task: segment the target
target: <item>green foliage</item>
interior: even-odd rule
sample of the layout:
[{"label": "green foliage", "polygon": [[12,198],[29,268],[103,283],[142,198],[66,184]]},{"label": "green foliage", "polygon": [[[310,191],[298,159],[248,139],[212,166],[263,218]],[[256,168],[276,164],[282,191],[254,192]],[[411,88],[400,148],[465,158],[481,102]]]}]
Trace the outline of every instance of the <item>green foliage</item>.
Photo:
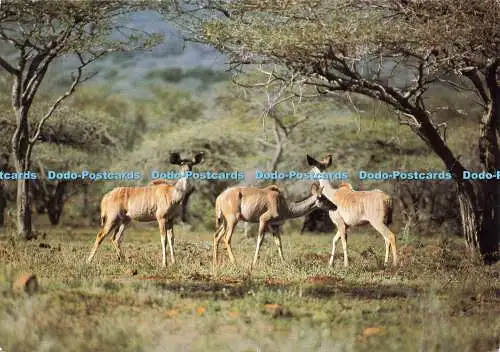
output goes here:
[{"label": "green foliage", "polygon": [[190,78],[197,79],[201,81],[201,89],[205,89],[214,84],[220,82],[224,82],[228,80],[231,76],[230,72],[224,71],[219,71],[209,68],[199,67],[195,67],[185,71],[184,76],[186,78]]},{"label": "green foliage", "polygon": [[145,76],[146,79],[152,79],[159,78],[164,81],[168,83],[179,83],[184,77],[184,76],[182,68],[176,67],[172,67],[174,68],[158,69],[154,69],[148,72]]},{"label": "green foliage", "polygon": [[396,52],[403,55],[410,53],[417,57],[427,55],[430,50],[443,50],[443,55],[454,59],[450,62],[443,60],[432,64],[465,66],[468,59],[475,61],[474,55],[493,57],[498,56],[498,41],[496,24],[499,16],[498,3],[487,0],[473,0],[466,8],[460,0],[445,1],[439,0],[420,2],[365,1],[362,5],[357,1],[346,0],[332,1],[296,1],[292,2],[274,1],[265,2],[249,0],[229,3],[213,7],[216,9],[225,8],[230,16],[204,19],[202,14],[198,29],[193,29],[204,41],[224,50],[240,56],[245,53],[256,53],[299,65],[299,58],[313,61],[321,56],[338,55],[343,57],[364,58],[381,55],[389,55]]},{"label": "green foliage", "polygon": [[[3,39],[9,38],[12,45],[19,48],[27,44],[32,47],[41,50],[57,43],[55,54],[59,56],[76,52],[102,53],[114,51],[128,51],[140,48],[149,48],[155,45],[163,37],[158,33],[146,33],[127,26],[126,17],[136,12],[154,8],[154,3],[147,1],[108,1],[104,7],[100,1],[93,0],[62,2],[33,2],[28,0],[14,1],[3,1],[0,10],[0,29],[4,35]],[[59,46],[61,38],[65,41]],[[12,26],[17,23],[22,27]],[[120,31],[118,36],[113,32]]]},{"label": "green foliage", "polygon": [[188,69],[184,69],[177,67],[171,67],[173,68],[155,69],[150,70],[144,77],[148,80],[159,79],[167,83],[172,83],[176,84],[181,82],[186,79],[193,79],[201,81],[200,82],[199,90],[204,90],[216,83],[226,81],[230,78],[231,74],[227,72],[218,71],[210,68],[200,67],[196,67]]},{"label": "green foliage", "polygon": [[81,89],[79,94],[74,96],[69,103],[71,108],[81,112],[81,113],[89,123],[95,124],[97,132],[102,136],[99,141],[99,144],[109,145],[119,149],[131,149],[139,140],[139,135],[142,131],[140,126],[141,112],[137,107],[137,103],[133,101],[126,95],[112,94],[107,86],[97,85],[93,85]]},{"label": "green foliage", "polygon": [[[4,1],[0,7],[0,42],[18,51],[15,55],[9,55],[8,51],[2,50],[0,61],[0,67],[13,78],[11,105],[18,115],[17,125],[27,124],[29,129],[21,129],[12,142],[16,150],[26,150],[25,155],[18,155],[18,158],[27,159],[23,164],[28,165],[32,146],[36,143],[39,125],[41,129],[63,101],[73,94],[78,86],[91,77],[86,74],[85,68],[93,62],[110,53],[150,48],[158,43],[162,37],[156,33],[148,33],[134,28],[127,23],[127,16],[142,10],[150,9],[154,3],[146,1],[133,2],[121,1],[112,1],[103,6],[100,2],[91,0],[76,2],[36,2],[24,1]],[[54,73],[54,67],[63,67],[58,60],[62,58],[77,59],[77,73],[72,75],[71,80]],[[54,97],[60,89],[53,91],[48,89],[44,92],[39,89],[49,71],[52,75],[52,79],[68,90],[58,98]],[[75,129],[83,127],[81,123]]]},{"label": "green foliage", "polygon": [[[119,97],[107,97],[103,95],[100,86],[82,90],[81,94],[70,101],[67,106],[55,112],[52,117],[45,123],[40,136],[40,140],[34,148],[34,158],[46,165],[62,168],[78,166],[85,159],[94,160],[96,153],[105,157],[112,149],[120,149],[125,142],[127,135],[127,124],[119,123],[131,113],[127,109],[127,101]],[[1,130],[0,135],[0,150],[10,153],[10,139],[16,127],[12,117],[8,114],[0,117]],[[37,117],[30,121],[31,129],[35,128],[39,121],[40,117],[46,110],[52,96],[47,93],[42,93],[31,108],[33,115]],[[0,101],[8,112],[10,109],[10,102]],[[100,159],[104,162],[106,158]]]},{"label": "green foliage", "polygon": [[148,115],[149,127],[149,131],[158,131],[170,127],[171,124],[180,124],[189,123],[201,117],[204,105],[202,102],[194,99],[189,92],[176,89],[173,87],[163,87],[159,85],[153,85],[150,89],[152,97],[139,102],[139,109],[143,115]]}]

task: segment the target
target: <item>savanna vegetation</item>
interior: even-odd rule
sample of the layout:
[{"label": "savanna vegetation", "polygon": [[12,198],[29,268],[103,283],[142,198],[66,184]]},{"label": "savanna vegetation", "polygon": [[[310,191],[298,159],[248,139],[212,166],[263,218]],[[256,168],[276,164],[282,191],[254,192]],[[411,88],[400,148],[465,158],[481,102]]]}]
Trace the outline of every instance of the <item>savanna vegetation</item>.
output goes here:
[{"label": "savanna vegetation", "polygon": [[[487,131],[498,119],[492,90],[478,100],[473,79],[493,70],[490,61],[466,71],[459,81],[450,69],[463,70],[462,61],[441,61],[441,55],[459,55],[462,60],[477,58],[458,45],[469,45],[462,22],[478,14],[487,0],[470,2],[478,9],[451,23],[455,31],[433,39],[419,31],[426,22],[419,15],[449,18],[461,8],[457,2],[429,1],[442,11],[412,2],[368,1],[363,8],[347,0],[335,9],[323,1],[307,5],[303,2],[204,2],[202,10],[195,1],[188,6],[181,2],[112,2],[94,11],[96,2],[45,2],[1,1],[0,19],[0,170],[7,171],[32,170],[43,177],[25,182],[0,180],[0,349],[4,351],[212,351],[372,351],[376,350],[469,351],[494,351],[500,347],[500,267],[494,260],[480,261],[481,243],[481,226],[498,218],[492,206],[468,214],[477,224],[464,230],[464,213],[481,203],[468,202],[469,186],[447,180],[405,181],[359,180],[358,171],[422,170],[453,171],[438,150],[446,151],[467,170],[490,170],[500,159],[478,157],[478,150],[494,157],[495,137]],[[291,199],[302,200],[310,191],[311,182],[298,180],[264,181],[255,179],[255,170],[309,171],[306,153],[320,158],[327,152],[333,154],[332,172],[347,172],[354,189],[381,189],[394,197],[394,223],[390,226],[397,236],[399,266],[383,266],[384,240],[370,226],[351,229],[348,234],[349,267],[344,269],[339,248],[333,268],[327,267],[334,232],[306,231],[300,234],[305,218],[287,221],[282,238],[285,263],[281,263],[272,237],[265,240],[258,265],[250,271],[256,241],[238,229],[231,244],[239,263],[232,265],[224,249],[220,249],[221,267],[211,268],[215,198],[226,188],[234,184],[278,185]],[[124,261],[118,261],[109,238],[100,247],[92,264],[85,263],[99,228],[99,204],[103,195],[116,186],[137,186],[149,184],[151,170],[176,171],[178,167],[168,162],[173,150],[189,157],[194,152],[205,152],[199,171],[245,171],[245,180],[196,181],[183,217],[175,221],[176,264],[162,268],[158,223],[132,223],[123,236]],[[334,51],[326,59],[349,64],[342,73],[324,72],[328,79],[304,84],[321,73],[316,61],[327,43],[346,43],[345,54],[387,54],[382,49],[392,40],[395,52],[418,36],[418,52],[407,51],[418,69],[422,51],[456,35],[458,46],[424,58],[425,74],[415,87],[410,77],[413,65],[401,61],[393,73],[413,95],[402,111],[382,95],[372,96],[371,82],[356,76],[349,61]],[[162,51],[163,36],[173,41],[173,33],[133,28],[143,15],[150,23],[181,20],[179,33],[229,53],[233,72],[225,72],[226,66],[184,66],[177,52]],[[46,180],[47,171],[83,171],[139,171],[145,178],[135,181]],[[406,13],[406,20],[399,11],[390,19],[400,27],[409,20],[415,31],[398,31],[410,39],[379,32],[366,38],[366,29],[378,29],[378,16],[358,27],[365,10],[383,16],[382,4],[392,11],[395,3]],[[65,33],[71,38],[44,68],[36,86],[30,87],[26,78],[34,64],[48,54],[43,51]],[[16,85],[24,86],[34,99],[15,100]],[[484,18],[484,42],[491,39],[490,17],[496,10]],[[441,126],[429,142],[426,120]],[[206,48],[190,44],[197,58],[207,54]],[[36,275],[37,285],[23,281],[23,272]],[[297,34],[312,26],[307,43]],[[388,79],[381,88],[391,96],[391,87],[394,82]],[[487,189],[474,183],[473,191],[480,195]],[[483,54],[499,59],[489,45]],[[432,33],[440,33],[440,22],[433,21]],[[19,15],[27,13],[30,17],[18,27]],[[487,209],[495,213],[489,220],[480,216]],[[368,42],[377,42],[363,51],[355,51]],[[341,10],[354,16],[343,22]],[[108,41],[108,35],[119,30],[121,35]],[[313,26],[327,26],[332,36]],[[321,214],[305,221],[320,222]],[[484,187],[498,187],[498,181]]]}]

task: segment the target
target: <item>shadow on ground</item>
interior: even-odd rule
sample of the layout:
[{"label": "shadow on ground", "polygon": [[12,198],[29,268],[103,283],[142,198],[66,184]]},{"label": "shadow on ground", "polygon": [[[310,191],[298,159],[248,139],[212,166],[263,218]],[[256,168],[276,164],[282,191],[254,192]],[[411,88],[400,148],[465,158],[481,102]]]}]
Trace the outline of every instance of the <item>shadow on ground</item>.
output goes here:
[{"label": "shadow on ground", "polygon": [[303,282],[288,282],[284,280],[268,279],[261,281],[246,279],[226,279],[212,280],[208,278],[200,278],[190,281],[170,281],[164,278],[158,277],[149,277],[137,278],[141,281],[153,281],[155,287],[180,294],[181,297],[192,298],[204,298],[228,300],[242,298],[251,291],[255,291],[264,288],[273,290],[294,289],[300,289],[302,296],[318,298],[331,298],[341,296],[347,296],[360,299],[386,299],[415,297],[422,293],[421,289],[415,287],[399,284],[395,285],[379,284],[362,284],[351,282],[347,282],[340,278],[322,276],[320,277],[312,277]]}]

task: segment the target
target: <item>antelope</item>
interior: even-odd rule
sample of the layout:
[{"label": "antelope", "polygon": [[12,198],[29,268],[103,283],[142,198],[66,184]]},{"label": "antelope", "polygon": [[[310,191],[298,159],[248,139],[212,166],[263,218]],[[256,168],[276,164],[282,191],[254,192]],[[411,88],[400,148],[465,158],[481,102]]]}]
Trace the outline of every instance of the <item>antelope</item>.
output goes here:
[{"label": "antelope", "polygon": [[[111,231],[115,231],[112,241],[119,260],[123,259],[121,244],[123,234],[128,224],[133,220],[144,222],[157,221],[160,228],[162,252],[162,265],[166,268],[166,238],[168,238],[171,262],[175,264],[173,221],[182,211],[183,199],[194,189],[189,176],[185,175],[172,185],[160,180],[154,181],[149,185],[138,187],[117,187],[104,195],[101,201],[101,229],[97,236],[95,243],[88,258],[87,263],[91,262],[99,246],[103,240]],[[199,152],[191,159],[181,159],[179,152],[170,154],[170,164],[179,165],[183,173],[191,171],[193,166],[199,164],[203,161],[203,153]]]},{"label": "antelope", "polygon": [[236,263],[230,244],[234,229],[239,220],[252,223],[259,223],[259,227],[256,248],[251,268],[256,265],[261,247],[266,231],[272,232],[281,261],[284,262],[281,239],[281,226],[285,220],[303,216],[317,208],[328,210],[335,210],[337,206],[326,198],[316,183],[311,186],[311,195],[299,202],[288,201],[276,184],[264,188],[246,187],[231,187],[222,192],[216,199],[216,231],[214,235],[213,260],[213,266],[217,267],[218,244],[223,237],[231,263]]},{"label": "antelope", "polygon": [[[395,235],[387,226],[392,223],[393,202],[391,197],[382,191],[377,189],[366,191],[354,191],[351,185],[347,183],[342,182],[336,190],[327,180],[321,178],[320,184],[326,197],[336,204],[338,208],[334,211],[329,211],[329,215],[332,221],[337,227],[337,232],[333,238],[331,257],[329,261],[329,266],[333,266],[336,243],[340,237],[343,246],[344,262],[344,267],[348,267],[347,243],[346,238],[347,228],[364,225],[368,223],[383,236],[385,243],[385,265],[387,265],[389,256],[389,247],[391,248],[393,260],[393,264],[397,265],[397,260]],[[306,154],[308,163],[312,168],[311,172],[316,173],[321,173],[332,164],[332,155],[328,153],[322,161],[317,160]]]},{"label": "antelope", "polygon": [[[180,217],[181,221],[185,223],[188,222],[187,211],[187,205],[190,197],[194,191],[194,190],[193,186],[186,194],[182,201],[180,205],[181,209],[180,213],[181,213]],[[157,179],[159,180],[154,180],[150,182],[150,185],[156,185],[161,184],[174,185],[178,181],[173,180],[169,180]]]}]

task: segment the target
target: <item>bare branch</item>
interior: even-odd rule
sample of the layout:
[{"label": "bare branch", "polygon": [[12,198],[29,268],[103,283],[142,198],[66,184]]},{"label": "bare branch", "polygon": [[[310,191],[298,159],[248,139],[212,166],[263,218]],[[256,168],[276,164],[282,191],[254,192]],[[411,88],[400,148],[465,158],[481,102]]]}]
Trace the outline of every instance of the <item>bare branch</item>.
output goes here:
[{"label": "bare branch", "polygon": [[66,29],[60,36],[49,44],[47,49],[36,56],[33,59],[25,79],[27,82],[23,88],[23,99],[30,105],[40,85],[49,66],[56,56],[57,57],[64,48],[66,43],[72,32],[76,26],[76,23],[74,23]]},{"label": "bare branch", "polygon": [[441,129],[443,130],[442,137],[445,144],[446,142],[446,136],[447,128],[447,124],[446,122],[442,122],[436,126],[436,130],[437,130],[439,134],[439,130]]},{"label": "bare branch", "polygon": [[240,81],[237,80],[235,76],[232,77],[232,82],[239,86],[246,88],[250,88],[265,87],[270,83],[267,82],[263,82],[255,83],[249,84],[251,83],[244,83]]},{"label": "bare branch", "polygon": [[463,75],[469,78],[473,84],[479,95],[485,104],[488,105],[491,100],[484,82],[480,76],[480,73],[478,69],[472,69],[470,70],[462,70]]},{"label": "bare branch", "polygon": [[281,128],[279,119],[274,119],[275,124],[273,129],[276,143],[275,148],[275,152],[272,160],[270,166],[270,170],[274,172],[277,168],[277,166],[280,161],[283,151],[283,147],[284,143],[282,138],[279,132],[280,127]]},{"label": "bare branch", "polygon": [[23,47],[24,45],[23,43],[9,36],[2,30],[0,30],[0,38],[17,48],[19,49]]},{"label": "bare branch", "polygon": [[89,62],[85,62],[81,54],[77,54],[81,63],[81,64],[77,69],[76,76],[75,76],[71,85],[69,89],[63,94],[57,98],[53,105],[49,109],[48,111],[42,118],[39,122],[35,132],[33,136],[29,139],[29,143],[32,145],[36,142],[40,135],[42,127],[47,120],[51,117],[53,113],[62,102],[67,98],[73,94],[77,86],[85,80],[89,78],[82,79],[82,73],[83,69]]},{"label": "bare branch", "polygon": [[4,68],[6,71],[12,75],[19,75],[20,73],[20,71],[15,68],[4,59],[0,56],[0,67]]},{"label": "bare branch", "polygon": [[399,123],[402,125],[407,125],[413,128],[417,128],[418,130],[421,126],[421,123],[412,115],[411,114],[403,113],[400,112],[398,115]]},{"label": "bare branch", "polygon": [[287,127],[287,132],[288,134],[292,132],[294,128],[301,124],[302,123],[306,121],[311,117],[309,116],[306,116],[302,117],[293,123],[288,126]]}]

